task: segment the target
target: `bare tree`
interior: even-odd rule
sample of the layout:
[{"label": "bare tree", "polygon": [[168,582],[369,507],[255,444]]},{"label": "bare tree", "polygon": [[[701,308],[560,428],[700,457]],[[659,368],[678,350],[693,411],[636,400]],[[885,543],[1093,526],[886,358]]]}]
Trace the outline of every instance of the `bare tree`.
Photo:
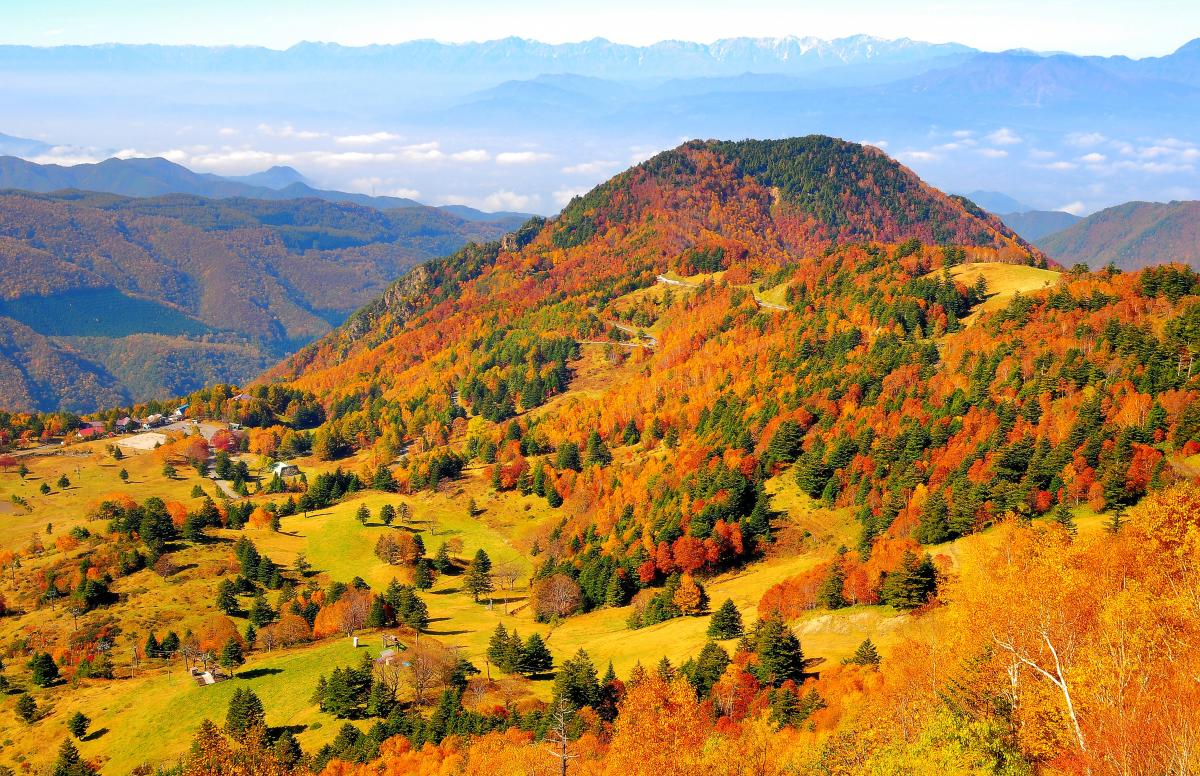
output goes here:
[{"label": "bare tree", "polygon": [[407,654],[409,684],[413,691],[415,703],[419,706],[423,704],[427,693],[441,684],[446,676],[447,654],[428,640],[419,645],[414,645]]},{"label": "bare tree", "polygon": [[346,594],[341,620],[341,629],[346,636],[351,636],[365,625],[369,617],[372,602],[370,594],[364,591],[358,594]]},{"label": "bare tree", "polygon": [[568,702],[564,699],[560,699],[550,710],[550,725],[547,731],[545,739],[547,743],[546,750],[550,755],[558,759],[560,776],[566,776],[568,769],[568,764],[571,759],[575,759],[578,755],[570,752],[568,728],[573,712]]},{"label": "bare tree", "polygon": [[574,580],[563,574],[554,574],[537,585],[533,592],[533,608],[539,618],[548,619],[567,616],[578,610],[582,600],[580,587]]}]

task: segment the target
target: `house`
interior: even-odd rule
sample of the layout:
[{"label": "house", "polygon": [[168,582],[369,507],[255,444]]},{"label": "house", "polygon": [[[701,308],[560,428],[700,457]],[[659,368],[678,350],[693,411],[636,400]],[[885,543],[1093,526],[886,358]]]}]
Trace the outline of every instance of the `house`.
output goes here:
[{"label": "house", "polygon": [[156,427],[163,424],[166,420],[162,414],[152,414],[145,419],[144,428],[148,429]]},{"label": "house", "polygon": [[89,425],[82,428],[77,432],[78,436],[82,439],[95,439],[102,435],[104,431],[103,427],[98,428]]},{"label": "house", "polygon": [[278,476],[282,478],[296,476],[300,474],[299,468],[294,464],[287,462],[278,462],[273,465],[271,469],[273,476]]},{"label": "house", "polygon": [[127,416],[117,420],[115,424],[115,428],[120,431],[127,431],[136,423],[131,417]]},{"label": "house", "polygon": [[245,402],[250,401],[254,398],[252,396],[244,392],[243,392],[231,397],[232,401],[239,402]]},{"label": "house", "polygon": [[186,412],[190,405],[189,403],[184,403],[174,410],[171,417],[178,418],[182,418]]}]

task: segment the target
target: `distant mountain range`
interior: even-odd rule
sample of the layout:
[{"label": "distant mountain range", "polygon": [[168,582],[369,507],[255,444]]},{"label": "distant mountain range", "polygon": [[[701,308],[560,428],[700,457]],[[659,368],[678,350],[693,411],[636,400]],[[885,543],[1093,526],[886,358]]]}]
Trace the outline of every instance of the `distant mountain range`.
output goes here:
[{"label": "distant mountain range", "polygon": [[[418,262],[451,252],[471,240],[495,239],[512,227],[508,221],[470,221],[446,211],[421,206],[381,210],[347,202],[306,199],[206,198],[186,193],[136,198],[72,190],[51,194],[0,192],[0,331],[0,391],[5,409],[69,409],[79,411],[153,397],[177,396],[209,382],[242,382],[337,324]],[[163,160],[126,160],[103,170],[165,170]],[[212,186],[244,186],[248,184],[211,181]],[[130,185],[146,180],[122,177]]]},{"label": "distant mountain range", "polygon": [[1036,244],[1057,260],[1067,266],[1081,262],[1095,268],[1111,263],[1124,270],[1132,270],[1156,264],[1180,262],[1200,271],[1200,201],[1175,201],[1170,203],[1131,202],[1097,212],[1070,227],[1039,239]]},{"label": "distant mountain range", "polygon": [[[262,172],[243,176],[226,177],[205,173],[197,173],[163,158],[111,158],[101,162],[71,165],[39,164],[13,156],[0,156],[0,188],[44,193],[65,190],[75,190],[112,193],[132,197],[149,197],[170,194],[187,194],[215,198],[237,197],[276,200],[314,198],[334,202],[346,202],[378,209],[426,207],[412,199],[316,189],[297,171],[289,167],[276,166]],[[517,213],[487,213],[463,206],[446,206],[449,212],[466,219],[499,222],[514,226],[529,216]]]},{"label": "distant mountain range", "polygon": [[336,190],[364,190],[364,181],[379,181],[379,190],[421,192],[413,198],[467,203],[479,208],[548,213],[624,166],[688,138],[780,137],[817,132],[875,144],[944,190],[988,189],[1010,192],[1026,206],[998,212],[1044,210],[1079,201],[1087,211],[1132,199],[1200,198],[1193,155],[1200,146],[1200,42],[1163,56],[1136,59],[1022,51],[984,52],[962,45],[854,36],[830,41],[798,37],[730,39],[707,44],[670,41],[634,47],[600,40],[554,45],[513,38],[467,45],[425,41],[360,48],[307,42],[282,51],[251,47],[99,46],[38,47],[0,46],[0,104],[5,105],[5,132],[55,138],[54,149],[19,150],[0,142],[0,152],[47,161],[74,148],[131,149],[144,156],[160,155],[196,169],[245,174],[250,163],[296,167],[321,185],[284,176],[243,178],[235,182],[277,190],[294,185]]},{"label": "distant mountain range", "polygon": [[1047,236],[1068,228],[1081,220],[1081,217],[1062,211],[1029,210],[1029,211],[999,214],[1002,221],[1028,241],[1035,242]]}]

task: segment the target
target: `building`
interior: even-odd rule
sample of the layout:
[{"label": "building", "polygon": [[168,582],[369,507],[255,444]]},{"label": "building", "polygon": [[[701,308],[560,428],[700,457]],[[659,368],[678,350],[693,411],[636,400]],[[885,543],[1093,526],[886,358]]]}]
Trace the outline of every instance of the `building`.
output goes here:
[{"label": "building", "polygon": [[298,476],[301,472],[296,465],[289,462],[278,462],[273,465],[271,469],[273,476],[279,476],[280,478]]},{"label": "building", "polygon": [[126,416],[116,421],[115,428],[120,431],[126,431],[131,429],[135,425],[136,421],[130,417]]}]

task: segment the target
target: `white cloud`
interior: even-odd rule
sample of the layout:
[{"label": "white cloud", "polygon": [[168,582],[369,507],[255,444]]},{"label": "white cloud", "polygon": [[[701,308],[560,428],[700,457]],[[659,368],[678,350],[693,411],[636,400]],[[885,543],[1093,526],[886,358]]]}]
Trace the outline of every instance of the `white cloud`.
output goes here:
[{"label": "white cloud", "polygon": [[955,138],[962,139],[968,138],[973,136],[974,132],[970,130],[957,130],[952,133]]},{"label": "white cloud", "polygon": [[594,175],[609,171],[619,166],[621,162],[604,160],[597,160],[566,166],[561,168],[561,172],[565,174],[571,174]]},{"label": "white cloud", "polygon": [[468,149],[450,154],[450,158],[455,161],[473,163],[486,161],[491,158],[489,152],[483,149]]},{"label": "white cloud", "polygon": [[1093,147],[1104,143],[1107,139],[1103,134],[1096,132],[1089,132],[1087,133],[1073,133],[1067,136],[1066,141],[1072,145],[1083,148]]},{"label": "white cloud", "polygon": [[238,134],[238,130],[234,128],[228,127],[225,127],[218,129],[218,134],[222,136],[229,137],[233,136]]},{"label": "white cloud", "polygon": [[988,148],[982,148],[977,151],[984,157],[993,159],[1004,158],[1008,156],[1008,152],[1002,149]]},{"label": "white cloud", "polygon": [[1055,152],[1043,149],[1030,149],[1029,154],[1030,158],[1042,160],[1052,159],[1057,155]]},{"label": "white cloud", "polygon": [[1105,155],[1097,152],[1092,152],[1080,157],[1080,161],[1089,164],[1099,164],[1104,162],[1108,159]]},{"label": "white cloud", "polygon": [[507,210],[531,210],[536,208],[540,200],[539,196],[535,194],[521,194],[506,190],[501,190],[487,196],[482,203],[484,209],[492,211]]},{"label": "white cloud", "polygon": [[1065,161],[1056,161],[1042,166],[1046,169],[1056,171],[1067,171],[1075,169],[1077,166],[1073,163]]},{"label": "white cloud", "polygon": [[385,142],[392,142],[400,140],[401,136],[397,134],[384,131],[374,132],[375,133],[340,136],[335,138],[335,142],[342,145],[359,146],[363,146],[372,145]]},{"label": "white cloud", "polygon": [[497,153],[495,159],[498,164],[524,164],[536,162],[551,158],[549,154],[531,151],[512,151]]},{"label": "white cloud", "polygon": [[875,147],[883,150],[887,148],[889,144],[887,140],[881,140],[864,140],[859,142],[863,145]]},{"label": "white cloud", "polygon": [[267,123],[258,124],[257,130],[261,133],[269,136],[309,140],[326,137],[327,133],[309,130],[297,130],[291,124],[286,124],[278,128],[273,127]]},{"label": "white cloud", "polygon": [[376,196],[387,196],[414,199],[420,196],[420,192],[415,189],[398,186],[395,179],[374,176],[353,179],[349,184],[349,190]]},{"label": "white cloud", "polygon": [[1022,139],[1010,129],[1005,127],[997,130],[987,135],[986,139],[994,145],[1013,145],[1021,143]]},{"label": "white cloud", "polygon": [[552,196],[555,203],[560,208],[569,203],[572,198],[586,193],[589,189],[583,188],[564,187],[555,191]]},{"label": "white cloud", "polygon": [[1086,207],[1084,203],[1080,201],[1075,201],[1058,207],[1057,209],[1074,215],[1081,215],[1086,211]]},{"label": "white cloud", "polygon": [[921,162],[930,162],[937,161],[939,157],[936,154],[929,151],[907,151],[896,154],[896,157],[902,161]]}]

